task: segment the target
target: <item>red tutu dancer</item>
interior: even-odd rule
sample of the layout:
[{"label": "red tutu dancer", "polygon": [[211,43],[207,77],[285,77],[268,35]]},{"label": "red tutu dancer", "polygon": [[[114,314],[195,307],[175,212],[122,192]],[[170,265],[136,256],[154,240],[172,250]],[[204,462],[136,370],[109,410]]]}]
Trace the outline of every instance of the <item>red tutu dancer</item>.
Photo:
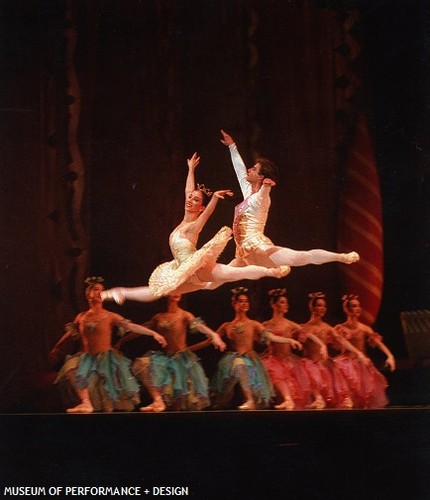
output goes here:
[{"label": "red tutu dancer", "polygon": [[[364,408],[381,408],[386,406],[389,402],[386,394],[386,390],[388,383],[386,379],[383,375],[368,358],[366,363],[360,362],[358,353],[351,351],[351,350],[339,357],[339,362],[350,365],[349,371],[351,375],[350,384],[351,392],[355,407]],[[335,329],[339,336],[346,340],[355,347],[358,352],[362,355],[366,355],[366,345],[379,349],[387,356],[385,364],[391,371],[395,370],[395,361],[394,356],[382,340],[382,336],[377,333],[370,327],[364,324],[359,321],[361,310],[359,299],[357,295],[348,294],[342,297],[343,309],[347,316],[347,321],[341,324],[336,325]]]},{"label": "red tutu dancer", "polygon": [[291,410],[304,407],[311,394],[311,387],[309,375],[306,371],[303,359],[292,352],[292,349],[302,350],[302,344],[293,337],[300,333],[300,325],[284,317],[288,313],[289,305],[285,288],[282,289],[273,289],[268,292],[273,313],[270,320],[263,322],[264,326],[277,335],[289,339],[289,343],[282,344],[278,343],[270,343],[268,350],[262,357],[262,361],[268,372],[277,393],[281,396],[282,400],[275,408],[282,410]]}]

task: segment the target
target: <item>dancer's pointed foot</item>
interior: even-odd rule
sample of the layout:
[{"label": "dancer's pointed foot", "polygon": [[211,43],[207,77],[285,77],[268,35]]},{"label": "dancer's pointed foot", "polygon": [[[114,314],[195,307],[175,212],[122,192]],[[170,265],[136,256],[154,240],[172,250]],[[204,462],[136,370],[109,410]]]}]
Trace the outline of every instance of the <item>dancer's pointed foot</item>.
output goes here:
[{"label": "dancer's pointed foot", "polygon": [[72,408],[67,409],[66,412],[69,413],[82,413],[86,414],[95,412],[94,411],[94,409],[92,405],[89,401],[87,402],[85,401]]},{"label": "dancer's pointed foot", "polygon": [[156,400],[151,404],[147,406],[143,407],[142,406],[139,410],[142,412],[163,412],[166,408],[166,407],[165,403],[161,400]]},{"label": "dancer's pointed foot", "polygon": [[294,410],[295,408],[295,404],[291,397],[287,397],[281,404],[277,405],[274,406],[275,409],[284,410]]},{"label": "dancer's pointed foot", "polygon": [[255,404],[253,400],[248,400],[243,404],[238,407],[239,410],[244,411],[255,410]]},{"label": "dancer's pointed foot", "polygon": [[270,270],[273,271],[273,276],[280,279],[288,275],[291,271],[291,270],[290,266],[286,265],[282,265],[278,267]]},{"label": "dancer's pointed foot", "polygon": [[360,259],[360,257],[358,253],[354,251],[344,254],[343,253],[344,259],[344,263],[346,264],[350,264],[358,262]]},{"label": "dancer's pointed foot", "polygon": [[111,288],[113,289],[103,290],[100,295],[103,301],[114,301],[118,304],[121,305],[125,302],[125,298],[123,292],[121,288]]},{"label": "dancer's pointed foot", "polygon": [[283,265],[279,267],[281,275],[281,277],[284,277],[288,275],[291,271],[291,267],[287,265]]}]

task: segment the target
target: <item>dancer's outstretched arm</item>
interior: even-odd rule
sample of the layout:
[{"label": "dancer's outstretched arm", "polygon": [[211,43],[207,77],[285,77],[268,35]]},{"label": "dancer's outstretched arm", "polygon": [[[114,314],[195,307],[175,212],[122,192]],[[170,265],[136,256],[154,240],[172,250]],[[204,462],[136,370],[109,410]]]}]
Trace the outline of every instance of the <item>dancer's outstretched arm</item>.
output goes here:
[{"label": "dancer's outstretched arm", "polygon": [[247,174],[247,168],[240,155],[236,145],[232,137],[223,130],[221,128],[221,135],[224,137],[221,139],[221,143],[228,147],[230,152],[231,157],[234,169],[244,198],[247,198],[252,192],[252,188],[250,183],[246,180]]},{"label": "dancer's outstretched arm", "polygon": [[219,200],[219,199],[223,199],[227,196],[233,196],[233,191],[226,189],[228,190],[221,190],[214,192],[208,204],[193,225],[193,229],[196,233],[200,233],[206,223],[211,215],[212,215]]},{"label": "dancer's outstretched arm", "polygon": [[389,367],[390,371],[394,371],[396,367],[395,359],[392,353],[389,349],[381,340],[377,339],[378,340],[374,340],[374,342],[375,346],[381,350],[387,357],[384,366]]},{"label": "dancer's outstretched arm", "polygon": [[264,330],[263,335],[265,339],[271,342],[280,343],[286,343],[290,344],[293,349],[295,349],[302,350],[303,346],[300,342],[292,338],[283,337],[272,333],[270,330]]},{"label": "dancer's outstretched arm", "polygon": [[131,322],[127,322],[126,326],[127,330],[134,334],[148,336],[152,336],[162,347],[166,347],[167,343],[165,338],[157,332],[142,325],[139,325]]},{"label": "dancer's outstretched arm", "polygon": [[[208,327],[201,321],[196,323],[195,329],[206,335],[208,337],[207,341],[202,341],[200,348],[208,341],[213,344],[215,348],[221,350],[219,351],[224,351],[226,348],[226,344],[222,340],[218,333],[215,332]],[[198,350],[196,346],[194,350]],[[197,346],[198,344],[193,345]]]}]

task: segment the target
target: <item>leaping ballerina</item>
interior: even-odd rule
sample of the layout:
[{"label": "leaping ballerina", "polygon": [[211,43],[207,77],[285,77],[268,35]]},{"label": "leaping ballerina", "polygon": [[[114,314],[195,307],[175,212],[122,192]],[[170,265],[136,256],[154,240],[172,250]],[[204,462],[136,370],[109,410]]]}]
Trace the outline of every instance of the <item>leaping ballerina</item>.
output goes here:
[{"label": "leaping ballerina", "polygon": [[[234,194],[229,190],[221,190],[211,193],[202,185],[196,185],[195,178],[195,170],[200,161],[200,157],[195,152],[192,157],[187,160],[188,172],[185,189],[184,219],[173,231],[170,235],[169,242],[174,260],[161,264],[154,270],[149,279],[148,286],[134,287],[130,288],[116,287],[102,292],[102,300],[114,300],[120,305],[126,300],[130,300],[142,302],[150,302],[172,293],[183,294],[207,288],[217,287],[227,282],[232,282],[246,279],[255,280],[265,277],[282,278],[290,272],[290,267],[285,265],[266,267],[255,265],[248,265],[244,267],[234,267],[217,263],[217,259],[231,238],[231,229],[227,227],[222,227],[215,236],[199,249],[196,248],[199,236],[204,226],[214,211],[219,200]],[[208,205],[204,206],[204,195],[212,195]]]}]

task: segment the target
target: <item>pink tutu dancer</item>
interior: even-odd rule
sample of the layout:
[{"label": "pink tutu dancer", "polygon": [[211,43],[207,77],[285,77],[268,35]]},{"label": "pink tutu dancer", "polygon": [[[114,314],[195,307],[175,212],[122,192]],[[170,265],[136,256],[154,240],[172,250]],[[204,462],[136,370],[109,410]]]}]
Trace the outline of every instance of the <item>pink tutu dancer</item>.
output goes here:
[{"label": "pink tutu dancer", "polygon": [[378,371],[366,354],[366,345],[379,349],[387,356],[385,364],[391,371],[395,371],[395,360],[393,354],[383,342],[382,337],[371,328],[358,320],[361,314],[360,302],[357,295],[348,294],[342,297],[343,309],[347,316],[347,321],[341,324],[336,325],[335,329],[339,336],[348,341],[356,350],[345,353],[339,360],[345,367],[348,362],[343,358],[347,357],[351,360],[348,367],[351,378],[349,379],[350,387],[355,407],[364,408],[381,408],[389,404],[386,394],[388,383],[382,373]]},{"label": "pink tutu dancer", "polygon": [[302,345],[294,338],[300,330],[300,326],[286,318],[289,306],[285,288],[281,289],[273,289],[269,291],[269,300],[273,313],[271,319],[263,323],[265,327],[277,335],[289,339],[291,343],[281,344],[270,344],[267,352],[262,357],[262,361],[269,374],[278,396],[282,401],[274,408],[288,410],[304,408],[311,395],[311,382],[304,365],[304,360],[293,353],[292,349],[302,349]]},{"label": "pink tutu dancer", "polygon": [[[327,345],[336,350],[340,348],[346,351],[351,351],[361,359],[368,359],[345,339],[330,325],[323,321],[327,308],[325,294],[321,292],[310,293],[309,307],[311,314],[310,320],[302,326],[300,338],[304,343],[304,354],[306,358],[305,365],[311,379],[315,393],[320,394],[325,404],[330,407],[348,409],[354,406],[351,391],[352,381],[358,379],[356,367],[342,358],[328,356]],[[321,404],[318,396],[310,407],[317,407]]]}]

